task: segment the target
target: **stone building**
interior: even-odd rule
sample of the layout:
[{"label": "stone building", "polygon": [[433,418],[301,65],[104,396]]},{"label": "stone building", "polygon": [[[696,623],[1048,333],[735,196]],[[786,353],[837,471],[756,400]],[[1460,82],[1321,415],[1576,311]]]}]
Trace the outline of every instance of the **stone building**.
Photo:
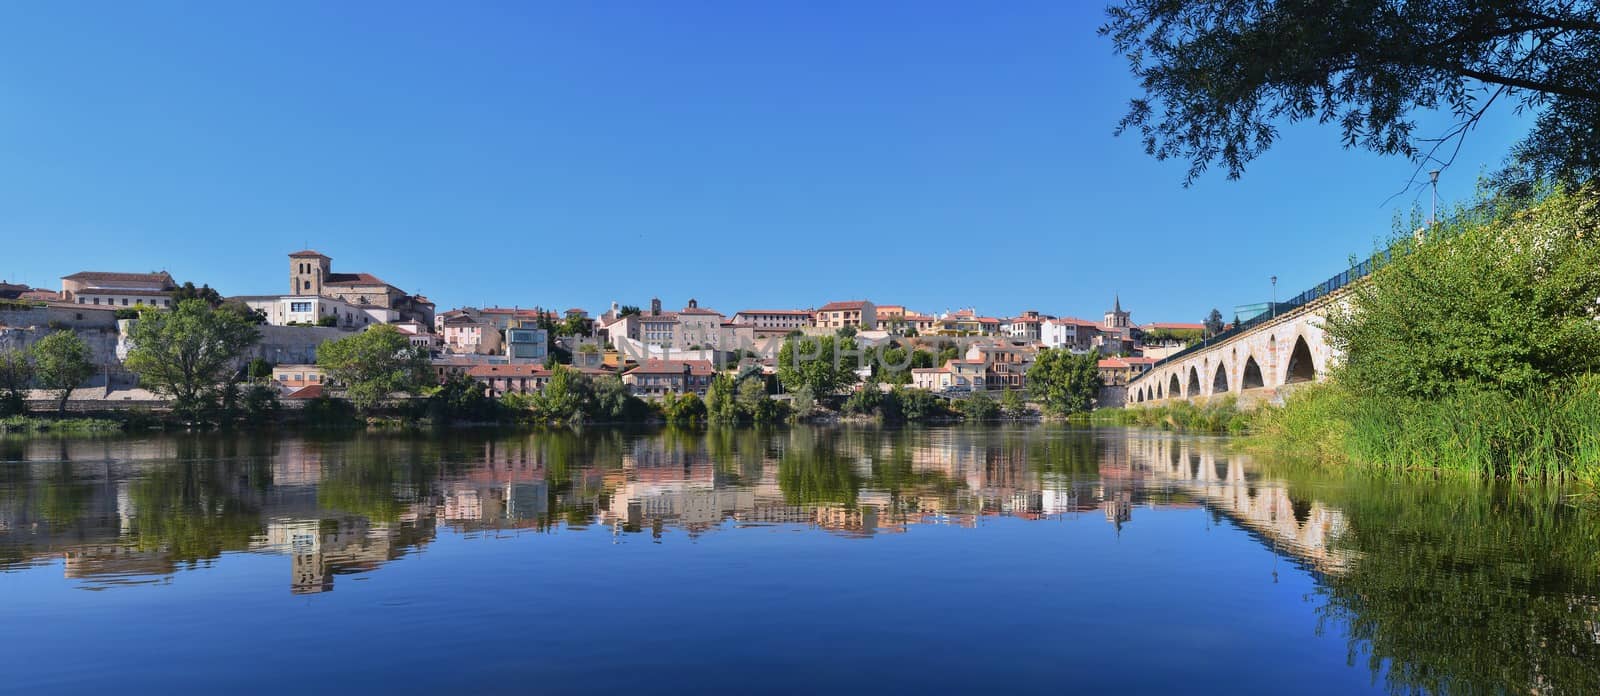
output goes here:
[{"label": "stone building", "polygon": [[289,254],[291,287],[289,296],[318,296],[335,298],[356,306],[370,306],[394,310],[400,320],[412,320],[428,326],[433,326],[435,309],[433,303],[423,296],[410,294],[368,273],[336,273],[331,270],[331,258],[313,250],[304,250]]}]

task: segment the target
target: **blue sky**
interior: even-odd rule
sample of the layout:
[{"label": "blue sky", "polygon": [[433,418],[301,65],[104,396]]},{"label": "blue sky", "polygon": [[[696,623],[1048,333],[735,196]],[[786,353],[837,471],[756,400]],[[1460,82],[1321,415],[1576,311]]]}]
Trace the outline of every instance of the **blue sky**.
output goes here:
[{"label": "blue sky", "polygon": [[[1286,126],[1279,144],[1234,183],[1215,173],[1184,189],[1185,162],[1155,162],[1133,138],[1111,136],[1135,83],[1096,29],[1102,16],[1099,3],[646,2],[573,3],[6,3],[0,15],[0,277],[50,287],[75,270],[158,270],[236,295],[285,291],[288,253],[308,245],[334,257],[335,270],[369,272],[440,303],[603,308],[611,302],[680,306],[691,296],[714,308],[801,307],[860,297],[935,312],[969,305],[996,316],[1024,310],[1098,317],[1118,291],[1136,321],[1198,321],[1208,309],[1266,300],[1275,274],[1284,298],[1322,280],[1389,232],[1396,211],[1428,200],[1412,195],[1384,203],[1411,175],[1410,162],[1342,149],[1333,127]],[[1475,133],[1440,187],[1444,200],[1470,196],[1478,172],[1497,163],[1527,123],[1503,113]]]}]

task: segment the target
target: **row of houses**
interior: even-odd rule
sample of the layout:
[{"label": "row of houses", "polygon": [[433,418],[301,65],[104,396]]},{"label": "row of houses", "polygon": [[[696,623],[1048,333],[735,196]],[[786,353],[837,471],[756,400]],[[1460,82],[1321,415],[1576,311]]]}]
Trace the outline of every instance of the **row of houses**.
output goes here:
[{"label": "row of houses", "polygon": [[[439,380],[460,374],[478,380],[493,395],[539,392],[549,378],[553,346],[563,346],[563,361],[592,374],[618,374],[633,392],[646,396],[687,392],[704,393],[718,365],[753,361],[771,374],[781,341],[794,333],[821,335],[852,331],[867,344],[922,338],[966,338],[966,353],[938,367],[913,370],[913,386],[938,391],[1024,389],[1027,370],[1041,348],[1110,354],[1100,365],[1108,383],[1123,384],[1176,346],[1146,344],[1144,337],[1163,329],[1198,330],[1199,324],[1133,324],[1117,298],[1099,322],[1029,310],[1012,317],[985,316],[970,308],[927,314],[899,305],[847,299],[804,309],[745,309],[726,314],[689,299],[683,308],[668,311],[656,297],[642,310],[614,304],[596,319],[578,307],[562,311],[517,307],[461,307],[438,313],[429,298],[406,291],[367,272],[335,272],[331,256],[309,249],[288,254],[289,293],[274,295],[241,295],[224,298],[254,310],[264,324],[280,327],[315,327],[337,330],[304,333],[305,346],[293,345],[299,333],[280,332],[274,355],[292,355],[299,361],[279,361],[273,379],[288,393],[320,393],[327,378],[314,364],[316,346],[339,335],[381,325],[391,325],[431,355]],[[84,312],[171,307],[180,287],[166,270],[143,273],[83,271],[62,278],[59,292],[0,282],[0,298]]]}]

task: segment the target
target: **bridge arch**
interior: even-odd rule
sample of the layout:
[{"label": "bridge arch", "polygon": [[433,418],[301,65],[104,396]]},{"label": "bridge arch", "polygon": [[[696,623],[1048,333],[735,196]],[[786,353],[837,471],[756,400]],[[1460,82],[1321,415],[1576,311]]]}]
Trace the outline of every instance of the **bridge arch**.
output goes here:
[{"label": "bridge arch", "polygon": [[1283,384],[1291,384],[1315,381],[1317,373],[1312,354],[1304,336],[1298,336],[1288,359]]},{"label": "bridge arch", "polygon": [[1167,394],[1169,398],[1178,398],[1182,395],[1178,374],[1175,372],[1171,374],[1167,387]]},{"label": "bridge arch", "polygon": [[1186,386],[1186,396],[1193,398],[1201,395],[1201,383],[1200,381],[1198,367],[1191,365],[1189,371],[1188,382]]},{"label": "bridge arch", "polygon": [[1264,387],[1265,384],[1262,371],[1259,365],[1253,356],[1247,355],[1246,361],[1243,368],[1240,383],[1241,390],[1245,390]]},{"label": "bridge arch", "polygon": [[1218,362],[1212,384],[1212,394],[1228,393],[1230,385],[1225,369],[1225,364]]}]

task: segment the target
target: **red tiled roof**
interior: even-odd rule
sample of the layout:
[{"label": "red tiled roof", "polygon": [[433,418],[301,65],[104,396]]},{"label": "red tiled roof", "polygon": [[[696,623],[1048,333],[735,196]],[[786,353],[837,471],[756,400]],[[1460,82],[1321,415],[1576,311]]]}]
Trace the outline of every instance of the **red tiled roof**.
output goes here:
[{"label": "red tiled roof", "polygon": [[630,374],[681,374],[686,366],[692,375],[703,376],[714,374],[715,370],[711,362],[706,360],[670,360],[650,359],[627,372]]},{"label": "red tiled roof", "polygon": [[323,384],[314,384],[299,389],[283,397],[286,399],[314,399],[323,396],[324,392]]},{"label": "red tiled roof", "polygon": [[330,258],[314,250],[306,249],[289,254],[289,258],[313,257]]},{"label": "red tiled roof", "polygon": [[541,365],[535,364],[477,364],[468,368],[466,375],[475,378],[523,377],[539,377],[548,376],[552,373]]},{"label": "red tiled roof", "polygon": [[709,315],[720,315],[721,313],[711,309],[692,307],[681,310],[676,314]]},{"label": "red tiled roof", "polygon": [[813,312],[810,310],[779,310],[757,309],[739,310],[735,315],[752,315],[763,314],[782,315],[809,316]]},{"label": "red tiled roof", "polygon": [[82,271],[61,278],[65,280],[128,282],[144,282],[169,284],[173,282],[170,274],[165,271],[150,273],[101,272],[89,271]]},{"label": "red tiled roof", "polygon": [[389,285],[386,282],[368,273],[328,273],[324,281],[324,285]]},{"label": "red tiled roof", "polygon": [[1126,357],[1121,359],[1130,364],[1143,364],[1152,365],[1158,361],[1156,358],[1139,356],[1137,357]]},{"label": "red tiled roof", "polygon": [[856,301],[843,301],[831,302],[821,307],[818,311],[862,310],[868,301],[862,300]]}]

